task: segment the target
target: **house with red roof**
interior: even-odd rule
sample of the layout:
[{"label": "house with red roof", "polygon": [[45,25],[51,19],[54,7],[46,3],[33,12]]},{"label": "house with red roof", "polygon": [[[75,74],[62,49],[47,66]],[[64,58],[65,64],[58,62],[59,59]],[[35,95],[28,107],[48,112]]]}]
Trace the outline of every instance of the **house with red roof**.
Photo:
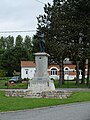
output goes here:
[{"label": "house with red roof", "polygon": [[21,77],[22,79],[27,78],[32,79],[34,76],[36,69],[36,63],[35,65],[34,61],[21,61]]},{"label": "house with red roof", "polygon": [[[33,79],[36,69],[36,65],[34,61],[21,61],[21,77],[22,79],[26,78]],[[65,59],[64,62],[64,79],[67,80],[74,80],[72,79],[76,78],[76,66],[74,63],[73,65],[71,61],[68,60],[70,59]],[[59,79],[60,74],[60,70],[59,65],[53,63],[53,64],[48,65],[48,71],[47,69],[50,78]],[[83,71],[79,70],[79,79],[83,78],[82,77],[81,72]],[[85,68],[86,74],[85,78],[86,76],[87,78],[87,64],[86,66],[86,70]]]}]

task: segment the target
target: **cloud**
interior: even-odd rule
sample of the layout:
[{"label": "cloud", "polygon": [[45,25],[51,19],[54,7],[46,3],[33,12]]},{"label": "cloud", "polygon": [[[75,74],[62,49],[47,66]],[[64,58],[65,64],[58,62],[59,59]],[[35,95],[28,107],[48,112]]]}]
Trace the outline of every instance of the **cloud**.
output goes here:
[{"label": "cloud", "polygon": [[[21,30],[36,29],[37,25],[37,21],[36,17],[40,15],[38,14],[43,14],[43,9],[44,5],[39,3],[40,2],[36,2],[35,0],[4,0],[0,1],[0,31],[13,30]],[[43,0],[43,2],[47,3],[49,1],[51,0],[47,0],[45,1]]]}]

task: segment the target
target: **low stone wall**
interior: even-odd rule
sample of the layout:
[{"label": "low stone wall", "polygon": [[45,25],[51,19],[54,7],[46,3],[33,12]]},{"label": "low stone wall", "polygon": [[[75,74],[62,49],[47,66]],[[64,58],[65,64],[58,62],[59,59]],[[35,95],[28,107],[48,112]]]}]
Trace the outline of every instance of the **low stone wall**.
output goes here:
[{"label": "low stone wall", "polygon": [[29,90],[9,90],[11,91],[6,91],[5,94],[6,96],[19,97],[32,98],[57,98],[61,99],[71,97],[69,96],[73,93],[71,91],[67,91],[59,90],[50,91],[36,92],[38,93],[34,92],[33,92]]}]

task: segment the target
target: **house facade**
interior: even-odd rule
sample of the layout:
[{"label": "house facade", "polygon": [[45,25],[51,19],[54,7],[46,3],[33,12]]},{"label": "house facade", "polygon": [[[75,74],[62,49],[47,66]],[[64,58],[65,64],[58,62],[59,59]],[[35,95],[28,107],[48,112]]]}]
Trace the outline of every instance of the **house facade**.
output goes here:
[{"label": "house facade", "polygon": [[36,66],[34,62],[32,61],[21,61],[21,77],[22,79],[27,78],[32,79],[34,76],[36,70]]},{"label": "house facade", "polygon": [[[33,79],[33,78],[35,74],[36,68],[36,63],[35,65],[34,61],[21,61],[21,77],[22,79],[26,78]],[[76,65],[74,64],[72,64],[72,62],[68,60],[65,60],[64,63],[64,79],[67,80],[74,80],[72,79],[76,78]],[[47,69],[50,78],[57,79],[59,79],[60,74],[60,70],[59,65],[55,64],[51,64],[49,65],[48,66],[48,71]],[[80,69],[79,71],[79,79],[81,79],[82,78],[81,71]],[[84,77],[87,77],[87,66],[85,70],[86,72],[86,76]]]}]

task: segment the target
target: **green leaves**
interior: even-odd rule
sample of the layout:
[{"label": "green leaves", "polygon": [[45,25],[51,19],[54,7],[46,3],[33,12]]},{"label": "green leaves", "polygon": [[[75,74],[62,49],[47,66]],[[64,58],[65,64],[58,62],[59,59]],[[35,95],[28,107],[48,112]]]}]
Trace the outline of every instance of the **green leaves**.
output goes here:
[{"label": "green leaves", "polygon": [[15,43],[14,40],[13,36],[9,36],[4,38],[5,37],[1,37],[0,42],[0,68],[6,71],[6,72],[8,76],[12,76],[14,70],[18,72],[20,72],[20,64],[21,60],[31,60],[33,59],[32,50],[31,40],[29,36],[26,36],[24,40],[21,35],[18,35],[16,38]]}]

